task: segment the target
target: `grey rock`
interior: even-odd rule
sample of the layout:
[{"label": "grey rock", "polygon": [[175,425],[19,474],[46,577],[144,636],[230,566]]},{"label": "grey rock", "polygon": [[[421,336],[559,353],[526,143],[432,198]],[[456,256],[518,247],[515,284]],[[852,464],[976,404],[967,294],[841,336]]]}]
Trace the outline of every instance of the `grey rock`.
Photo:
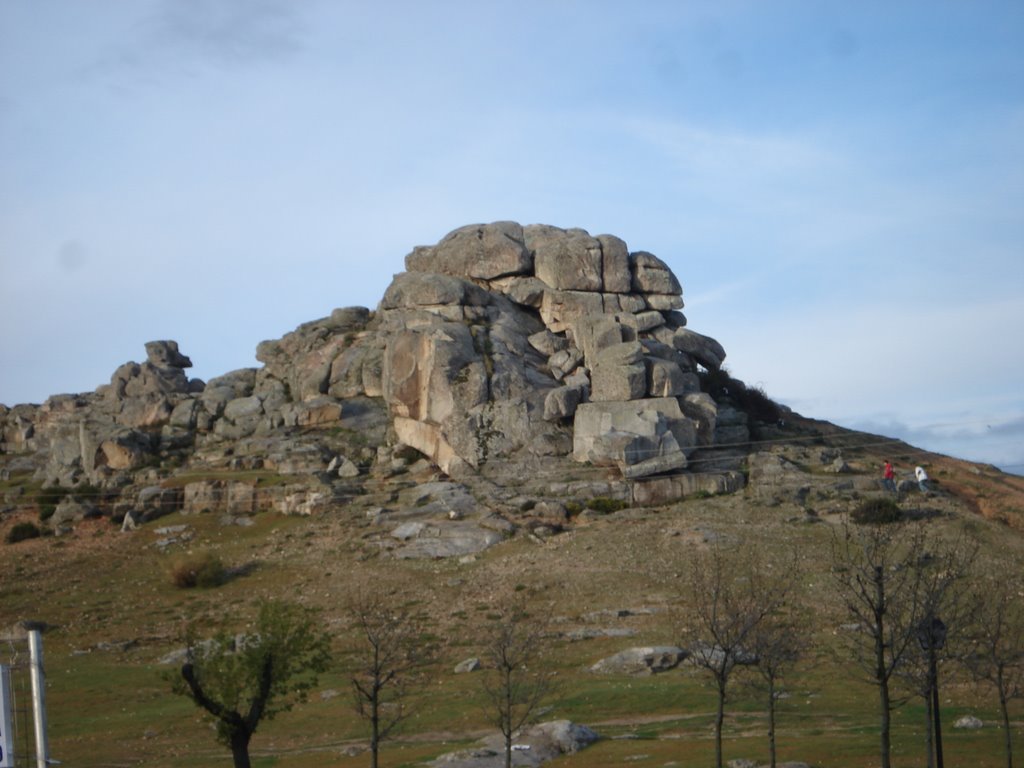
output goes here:
[{"label": "grey rock", "polygon": [[544,399],[544,419],[548,421],[558,421],[573,418],[577,407],[583,399],[585,390],[580,386],[563,386],[551,390]]},{"label": "grey rock", "polygon": [[426,523],[411,523],[405,524],[392,532],[392,536],[404,544],[392,554],[399,559],[437,559],[459,557],[478,553],[500,542],[504,538],[500,533],[486,529],[470,521],[445,521]]},{"label": "grey rock", "polygon": [[598,362],[591,367],[591,390],[590,399],[595,402],[622,401],[639,400],[647,393],[647,374],[645,365],[641,362],[630,364],[619,364]]},{"label": "grey rock", "polygon": [[528,336],[528,341],[531,346],[541,354],[549,358],[556,353],[567,349],[569,345],[569,341],[562,335],[557,335],[545,329]]},{"label": "grey rock", "polygon": [[588,461],[598,465],[617,465],[623,468],[630,464],[641,464],[651,473],[686,466],[686,453],[696,446],[696,429],[693,422],[684,415],[676,398],[651,398],[624,402],[593,402],[580,405],[577,409],[574,425],[574,439],[573,458],[578,461]]},{"label": "grey rock", "polygon": [[546,225],[531,225],[524,228],[526,246],[534,253],[534,266],[536,276],[555,290],[588,291],[602,292],[604,286],[603,281],[602,249],[600,242],[581,229],[564,230]]},{"label": "grey rock", "polygon": [[565,506],[559,502],[555,501],[541,501],[536,504],[530,512],[534,516],[541,519],[553,521],[559,523],[563,523],[568,520],[569,516]]},{"label": "grey rock", "polygon": [[168,341],[152,341],[145,344],[148,361],[154,365],[165,368],[187,368],[192,366],[191,360],[180,352],[176,341],[166,340]]},{"label": "grey rock", "polygon": [[587,363],[593,367],[600,366],[628,366],[637,364],[642,362],[644,358],[644,347],[637,341],[633,340],[616,343],[600,348],[587,357]]},{"label": "grey rock", "polygon": [[562,380],[578,368],[583,360],[583,355],[581,351],[574,347],[556,352],[548,359],[548,366],[556,379]]},{"label": "grey rock", "polygon": [[597,673],[643,675],[650,675],[674,669],[689,655],[685,650],[676,646],[646,646],[626,649],[610,657],[600,660],[590,667],[591,671]]},{"label": "grey rock", "polygon": [[169,423],[173,426],[189,430],[196,428],[199,401],[194,398],[189,398],[182,401],[175,406],[169,418]]},{"label": "grey rock", "polygon": [[744,487],[744,479],[742,473],[735,471],[720,472],[682,473],[664,477],[649,477],[632,485],[632,503],[637,506],[660,506],[700,494],[723,494],[736,492]]},{"label": "grey rock", "polygon": [[230,400],[225,405],[223,413],[224,418],[234,421],[238,421],[256,416],[262,415],[263,411],[262,402],[259,397],[253,396],[249,396]]},{"label": "grey rock", "polygon": [[56,526],[68,523],[78,522],[82,520],[102,516],[99,508],[85,501],[80,501],[73,496],[65,496],[59,503],[50,519],[50,524]]},{"label": "grey rock", "polygon": [[[513,747],[513,765],[517,768],[534,768],[561,755],[577,753],[596,742],[601,737],[588,727],[564,720],[539,724],[523,730],[515,735]],[[442,755],[426,764],[435,768],[503,768],[505,758],[503,736],[497,734],[484,739],[472,748]]]},{"label": "grey rock", "polygon": [[467,280],[447,275],[418,272],[407,272],[396,276],[386,291],[381,302],[381,310],[412,309],[424,307],[456,306],[481,307],[488,303],[487,292]]},{"label": "grey rock", "polygon": [[415,510],[419,516],[447,516],[454,511],[460,518],[470,515],[477,511],[478,503],[467,487],[459,483],[438,481],[420,484],[401,493],[398,498],[398,504],[408,510]]},{"label": "grey rock", "polygon": [[524,243],[523,229],[517,222],[498,222],[490,224],[481,224],[462,227],[449,233],[436,246],[416,248],[405,260],[407,270],[490,280],[506,276],[531,274],[533,270],[533,256]]},{"label": "grey rock", "polygon": [[580,641],[592,639],[615,638],[623,638],[632,637],[637,634],[635,630],[627,628],[583,628],[569,631],[565,633],[566,638],[572,641]]},{"label": "grey rock", "polygon": [[219,481],[197,481],[186,484],[183,489],[183,506],[182,513],[187,514],[194,514],[218,511],[222,509],[226,497],[223,483]]},{"label": "grey rock", "polygon": [[981,729],[984,725],[983,721],[976,717],[971,715],[964,715],[957,719],[954,723],[953,727],[959,729],[965,729],[972,730]]},{"label": "grey rock", "polygon": [[603,314],[589,314],[580,316],[572,326],[572,332],[576,345],[583,353],[588,364],[592,364],[600,351],[626,341],[636,339],[632,331],[614,317]]},{"label": "grey rock", "polygon": [[672,337],[672,343],[679,350],[690,355],[707,368],[715,370],[721,367],[726,355],[723,347],[716,340],[685,328],[676,329]]},{"label": "grey rock", "polygon": [[679,365],[674,362],[657,358],[648,357],[646,361],[647,375],[647,395],[651,397],[677,397],[685,395],[688,389],[688,384]]},{"label": "grey rock", "polygon": [[632,286],[634,291],[645,294],[657,294],[678,296],[682,294],[682,289],[676,277],[663,261],[654,255],[644,251],[640,251],[631,255],[633,274]]},{"label": "grey rock", "polygon": [[625,242],[619,238],[612,235],[598,235],[596,239],[601,246],[602,262],[603,290],[610,293],[629,293],[632,289],[632,279],[630,259],[628,249]]},{"label": "grey rock", "polygon": [[517,304],[537,309],[541,307],[544,295],[550,288],[538,278],[530,276],[531,277],[509,277],[491,281],[489,285],[494,290],[505,295],[512,301]]}]

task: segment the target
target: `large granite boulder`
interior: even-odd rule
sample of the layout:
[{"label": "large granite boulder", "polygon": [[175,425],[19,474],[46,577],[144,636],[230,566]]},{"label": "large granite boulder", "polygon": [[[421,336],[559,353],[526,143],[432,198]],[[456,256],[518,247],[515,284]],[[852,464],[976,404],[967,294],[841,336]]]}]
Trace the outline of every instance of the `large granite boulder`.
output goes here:
[{"label": "large granite boulder", "polygon": [[[589,727],[566,720],[543,723],[524,728],[515,734],[515,747],[512,755],[513,765],[517,768],[534,768],[563,755],[577,753],[599,740],[600,736]],[[435,768],[503,768],[505,758],[503,737],[500,733],[487,737],[473,747],[455,752],[444,754],[426,764]]]},{"label": "large granite boulder", "polygon": [[630,648],[600,660],[590,667],[590,671],[603,674],[652,675],[674,669],[689,655],[687,651],[677,646],[650,646]]},{"label": "large granite boulder", "polygon": [[616,465],[627,476],[636,477],[683,469],[687,466],[687,455],[696,447],[697,437],[695,424],[683,413],[677,398],[645,398],[630,401],[585,403],[577,407],[574,424],[573,457],[578,461],[602,465]]},{"label": "large granite boulder", "polygon": [[406,268],[409,272],[423,272],[491,280],[507,276],[532,274],[533,268],[533,254],[525,245],[523,227],[516,222],[499,222],[491,224],[466,226],[455,230],[444,237],[436,246],[417,248],[405,258]]}]

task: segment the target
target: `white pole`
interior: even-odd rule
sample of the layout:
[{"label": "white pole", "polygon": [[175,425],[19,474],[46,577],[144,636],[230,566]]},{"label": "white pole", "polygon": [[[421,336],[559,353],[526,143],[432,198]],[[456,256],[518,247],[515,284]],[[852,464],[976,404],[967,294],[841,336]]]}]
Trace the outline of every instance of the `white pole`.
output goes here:
[{"label": "white pole", "polygon": [[39,630],[32,629],[28,631],[30,658],[30,667],[36,753],[36,762],[37,768],[47,768],[49,758],[46,731],[45,688],[45,677],[43,665],[43,658],[41,634]]},{"label": "white pole", "polygon": [[12,704],[9,667],[5,665],[0,665],[0,768],[14,768],[14,757],[13,750],[14,746],[12,708]]}]

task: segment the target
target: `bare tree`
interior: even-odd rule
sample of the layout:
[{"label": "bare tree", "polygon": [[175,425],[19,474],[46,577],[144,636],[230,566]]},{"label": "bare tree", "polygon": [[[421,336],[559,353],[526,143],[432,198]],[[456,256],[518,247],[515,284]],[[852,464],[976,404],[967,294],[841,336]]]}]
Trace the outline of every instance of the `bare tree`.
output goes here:
[{"label": "bare tree", "polygon": [[1020,581],[1001,578],[990,578],[979,583],[975,621],[972,633],[972,649],[967,658],[968,667],[977,679],[990,682],[998,694],[1003,724],[1007,768],[1013,768],[1012,734],[1009,716],[1009,701],[1024,697],[1024,595],[1024,585]]},{"label": "bare tree", "polygon": [[939,671],[948,662],[963,658],[967,649],[966,640],[972,621],[973,605],[967,591],[967,580],[977,554],[978,546],[961,538],[947,545],[932,539],[927,550],[921,552],[913,566],[921,571],[918,580],[920,591],[919,607],[920,619],[913,629],[916,642],[909,644],[906,657],[896,670],[897,675],[917,695],[923,698],[926,704],[926,744],[928,768],[943,764],[941,729],[938,689]]},{"label": "bare tree", "polygon": [[351,665],[349,675],[354,697],[354,707],[358,715],[369,724],[370,732],[371,768],[377,768],[380,746],[410,714],[410,695],[423,667],[433,659],[435,652],[434,646],[424,639],[420,624],[409,611],[396,607],[380,593],[358,596],[349,604],[348,611],[355,626],[356,634],[350,648]]},{"label": "bare tree", "polygon": [[512,740],[515,733],[532,719],[543,700],[554,691],[554,674],[542,656],[547,644],[547,619],[529,613],[521,600],[515,598],[487,630],[482,653],[485,665],[482,681],[489,718],[502,734],[505,748],[505,768],[512,768]]},{"label": "bare tree", "polygon": [[743,545],[728,551],[715,542],[708,551],[698,553],[691,562],[688,583],[693,612],[684,617],[683,633],[690,636],[689,648],[692,663],[712,676],[717,693],[717,705],[715,721],[715,756],[717,768],[722,766],[722,733],[728,685],[737,665],[751,665],[755,662],[754,636],[757,628],[784,605],[793,584],[793,570],[787,567],[769,568],[753,547]]},{"label": "bare tree", "polygon": [[760,675],[766,697],[770,768],[775,768],[777,762],[776,739],[776,706],[781,693],[780,684],[807,651],[807,639],[801,635],[798,615],[792,612],[781,610],[767,617],[755,627],[749,646],[754,654],[756,667]]},{"label": "bare tree", "polygon": [[[930,573],[940,573],[942,568],[932,569],[936,556],[929,551],[933,545],[942,550],[938,540],[929,536],[923,525],[889,523],[854,527],[846,523],[833,539],[832,556],[833,574],[838,593],[850,617],[857,623],[858,631],[846,635],[851,656],[865,675],[866,680],[878,688],[879,698],[881,767],[891,767],[891,713],[906,700],[895,696],[893,686],[897,672],[911,660],[919,643],[919,633],[924,623],[934,618],[936,586],[930,582]],[[939,560],[947,562],[944,554]]]}]

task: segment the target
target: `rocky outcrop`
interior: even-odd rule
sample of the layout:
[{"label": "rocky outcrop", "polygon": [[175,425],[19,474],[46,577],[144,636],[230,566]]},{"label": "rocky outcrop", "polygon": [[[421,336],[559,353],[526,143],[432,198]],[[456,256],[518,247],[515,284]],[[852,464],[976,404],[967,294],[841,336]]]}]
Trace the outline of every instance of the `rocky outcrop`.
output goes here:
[{"label": "rocky outcrop", "polygon": [[[646,251],[630,252],[623,239],[573,229],[500,222],[458,228],[435,245],[414,248],[375,309],[346,307],[257,346],[258,368],[238,369],[204,382],[186,377],[191,362],[172,340],[149,342],[145,361],[124,363],[95,393],[53,396],[41,406],[0,407],[0,451],[22,457],[46,485],[122,488],[121,508],[143,517],[158,512],[139,503],[139,492],[186,471],[204,474],[173,483],[180,508],[188,512],[275,509],[295,514],[316,514],[373,477],[390,478],[409,464],[397,452],[414,450],[450,479],[484,478],[504,488],[546,474],[555,482],[570,462],[611,469],[620,478],[608,496],[658,504],[695,489],[728,492],[743,482],[739,473],[709,472],[705,457],[700,475],[687,473],[693,453],[747,440],[745,423],[701,390],[700,371],[718,369],[726,355],[720,343],[687,327],[680,282],[664,262]],[[443,527],[433,519],[400,537],[405,551],[468,553],[489,544],[493,536],[461,532],[450,518]],[[277,473],[267,487],[221,475],[237,471]]]},{"label": "rocky outcrop", "polygon": [[694,448],[713,442],[715,403],[709,399],[683,406],[678,399],[699,393],[698,366],[718,368],[726,353],[716,341],[685,328],[681,286],[666,264],[648,252],[629,253],[623,240],[610,236],[593,237],[583,230],[502,222],[461,228],[445,237],[437,246],[416,248],[406,259],[407,273],[397,276],[381,304],[382,325],[392,330],[385,353],[383,390],[402,440],[425,453],[449,474],[480,467],[490,459],[563,452],[571,433],[574,460],[618,467],[626,479],[682,470]]},{"label": "rocky outcrop", "polygon": [[651,675],[674,669],[690,654],[678,646],[654,646],[630,648],[598,661],[590,667],[591,672],[609,674]]}]

